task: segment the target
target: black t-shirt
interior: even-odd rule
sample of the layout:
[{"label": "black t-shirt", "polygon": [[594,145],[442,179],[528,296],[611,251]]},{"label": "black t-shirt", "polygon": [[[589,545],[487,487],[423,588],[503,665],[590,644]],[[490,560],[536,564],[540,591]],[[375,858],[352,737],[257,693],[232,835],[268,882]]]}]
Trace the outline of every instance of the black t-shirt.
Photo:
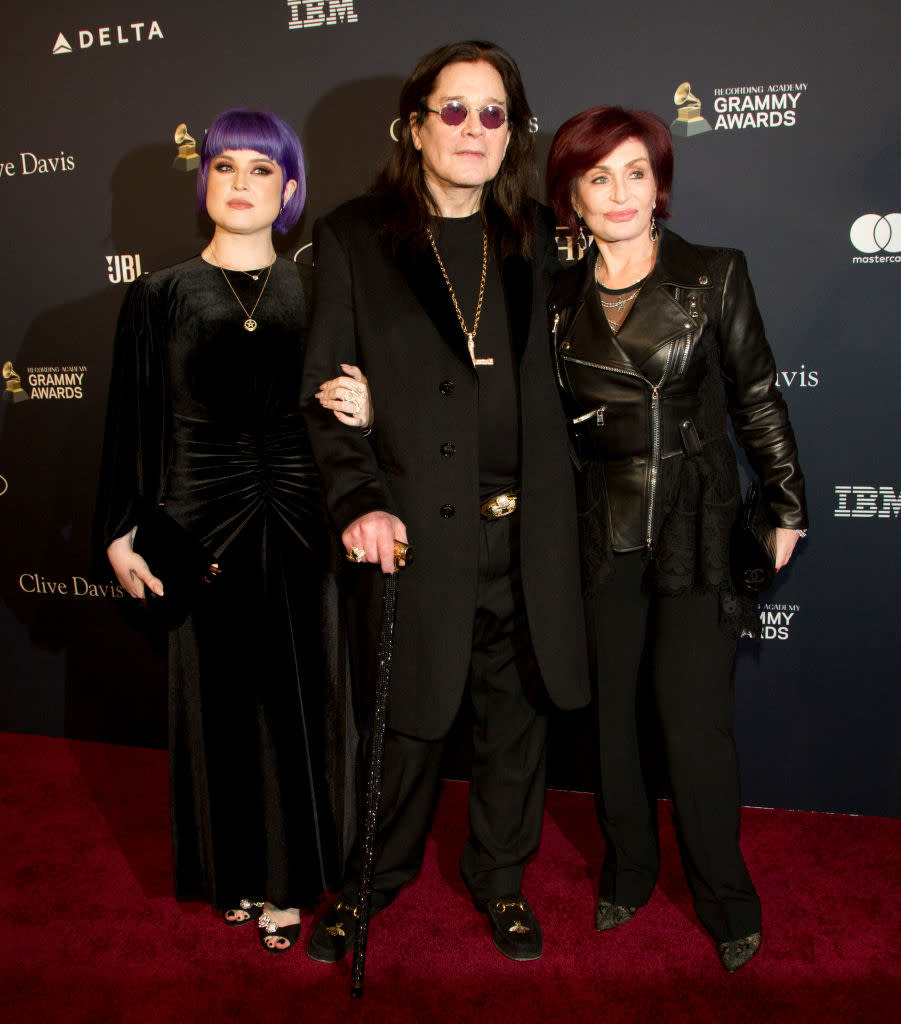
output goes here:
[{"label": "black t-shirt", "polygon": [[[475,338],[476,358],[493,358],[494,364],[475,366],[479,381],[479,445],[480,495],[483,500],[516,485],[520,475],[520,430],[519,369],[511,338],[500,271],[495,254],[489,246],[486,280],[481,316]],[[463,218],[446,218],[438,220],[434,228],[435,239],[467,328],[472,329],[478,300],[482,263],[482,226],[480,213]]]}]

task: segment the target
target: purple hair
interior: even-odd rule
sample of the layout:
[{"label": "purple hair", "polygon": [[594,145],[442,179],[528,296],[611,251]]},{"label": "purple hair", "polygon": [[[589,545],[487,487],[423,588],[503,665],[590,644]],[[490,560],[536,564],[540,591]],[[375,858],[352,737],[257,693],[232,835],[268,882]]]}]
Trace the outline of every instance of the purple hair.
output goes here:
[{"label": "purple hair", "polygon": [[300,217],[305,201],[306,189],[303,153],[298,137],[288,124],[271,112],[230,109],[217,116],[208,130],[201,149],[201,162],[197,179],[198,208],[205,209],[207,172],[211,161],[225,151],[248,149],[263,153],[280,166],[283,176],[283,184],[295,179],[297,188],[273,223],[273,230],[284,233],[296,224]]}]

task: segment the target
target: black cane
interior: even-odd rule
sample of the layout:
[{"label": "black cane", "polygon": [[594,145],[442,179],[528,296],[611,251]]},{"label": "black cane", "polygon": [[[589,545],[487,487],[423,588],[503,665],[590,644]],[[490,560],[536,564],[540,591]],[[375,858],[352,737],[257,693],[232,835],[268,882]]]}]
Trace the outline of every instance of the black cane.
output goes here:
[{"label": "black cane", "polygon": [[401,559],[407,562],[412,561],[413,549],[395,540],[395,571],[384,576],[385,583],[381,627],[377,655],[377,675],[374,712],[367,775],[367,783],[361,848],[362,860],[355,914],[357,918],[354,936],[350,994],[353,999],[362,997],[373,882],[377,828],[381,791],[385,736],[390,692],[390,681],[393,652],[393,638],[396,612],[398,564]]}]

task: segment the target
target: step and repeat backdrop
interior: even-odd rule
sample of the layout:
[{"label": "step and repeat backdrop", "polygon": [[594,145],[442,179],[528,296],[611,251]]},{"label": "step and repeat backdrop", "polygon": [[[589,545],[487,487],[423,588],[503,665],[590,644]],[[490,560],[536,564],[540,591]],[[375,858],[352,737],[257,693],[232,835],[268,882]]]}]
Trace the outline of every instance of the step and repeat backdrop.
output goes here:
[{"label": "step and repeat backdrop", "polygon": [[[864,0],[852,6],[808,0],[792,4],[650,0],[638,5],[536,0],[460,0],[451,6],[414,0],[220,0],[214,5],[171,0],[83,0],[6,8],[0,184],[3,217],[0,442],[1,729],[146,745],[164,745],[166,707],[164,646],[141,631],[140,609],[128,600],[91,549],[91,524],[115,321],[125,288],[135,277],[197,253],[210,229],[195,207],[194,147],[217,112],[232,106],[271,108],[295,126],[306,149],[309,201],[300,225],[278,245],[297,260],[308,260],[314,219],[365,188],[390,147],[399,85],[420,55],[445,41],[472,37],[496,40],[518,58],[536,117],[531,125],[542,164],[557,126],[578,110],[606,101],[652,110],[671,124],[677,153],[672,227],[690,240],[745,249],[799,443],[809,488],[811,535],[761,605],[762,640],[743,639],[736,672],[738,729],[746,803],[876,814],[901,814],[897,769],[901,691],[896,645],[901,524],[901,437],[897,397],[901,356],[901,98],[896,81],[901,12],[895,0]],[[552,745],[552,782],[565,786],[590,786],[591,721],[586,713],[560,717]],[[246,362],[256,359],[249,335]]]}]

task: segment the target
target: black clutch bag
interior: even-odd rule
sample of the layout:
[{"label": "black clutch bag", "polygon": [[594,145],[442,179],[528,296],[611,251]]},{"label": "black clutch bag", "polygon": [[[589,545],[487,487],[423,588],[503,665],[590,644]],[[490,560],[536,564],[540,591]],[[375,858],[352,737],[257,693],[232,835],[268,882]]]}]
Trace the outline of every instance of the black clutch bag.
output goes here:
[{"label": "black clutch bag", "polygon": [[769,519],[757,483],[751,483],[744,502],[740,507],[731,540],[731,563],[733,580],[739,590],[749,595],[756,596],[771,586],[775,575],[775,530]]},{"label": "black clutch bag", "polygon": [[144,558],[153,574],[163,582],[164,595],[160,598],[145,587],[148,608],[168,628],[173,628],[184,621],[199,590],[220,574],[215,555],[166,512],[164,506],[160,505],[139,522],[132,544],[133,550]]}]

